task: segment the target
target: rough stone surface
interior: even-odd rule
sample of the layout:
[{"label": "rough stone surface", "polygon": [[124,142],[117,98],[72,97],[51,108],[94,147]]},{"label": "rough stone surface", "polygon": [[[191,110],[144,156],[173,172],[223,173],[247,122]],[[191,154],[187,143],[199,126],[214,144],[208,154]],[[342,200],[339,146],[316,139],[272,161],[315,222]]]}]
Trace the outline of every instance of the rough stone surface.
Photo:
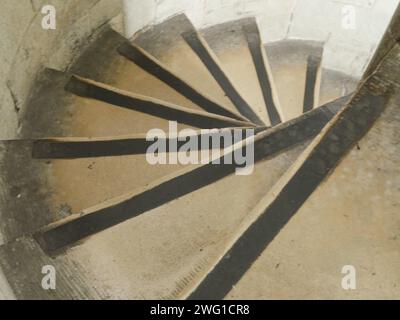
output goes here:
[{"label": "rough stone surface", "polygon": [[[0,17],[0,39],[2,44],[0,48],[0,104],[0,139],[9,139],[17,137],[20,126],[19,120],[25,109],[32,86],[39,71],[45,66],[64,70],[70,65],[72,60],[87,42],[90,36],[98,27],[118,14],[122,10],[118,0],[88,0],[84,1],[72,0],[67,1],[57,0],[37,0],[33,1],[25,0],[14,1],[10,0],[3,0],[1,4]],[[45,30],[40,26],[43,16],[40,9],[45,5],[53,5],[56,9],[56,30]]]}]

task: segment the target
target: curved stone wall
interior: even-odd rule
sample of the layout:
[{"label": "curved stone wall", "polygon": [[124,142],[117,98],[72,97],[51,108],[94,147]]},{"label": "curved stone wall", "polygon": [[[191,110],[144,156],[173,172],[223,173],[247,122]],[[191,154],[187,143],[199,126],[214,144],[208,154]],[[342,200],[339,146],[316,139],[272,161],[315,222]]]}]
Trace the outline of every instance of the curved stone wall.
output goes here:
[{"label": "curved stone wall", "polygon": [[[87,0],[83,1],[77,0],[2,0],[0,6],[0,116],[0,139],[11,139],[17,137],[19,121],[36,76],[41,69],[46,66],[63,70],[70,64],[76,54],[85,43],[95,29],[121,12],[120,0]],[[44,5],[52,5],[56,10],[56,30],[46,30],[42,28],[42,20],[45,15],[41,12]]]}]

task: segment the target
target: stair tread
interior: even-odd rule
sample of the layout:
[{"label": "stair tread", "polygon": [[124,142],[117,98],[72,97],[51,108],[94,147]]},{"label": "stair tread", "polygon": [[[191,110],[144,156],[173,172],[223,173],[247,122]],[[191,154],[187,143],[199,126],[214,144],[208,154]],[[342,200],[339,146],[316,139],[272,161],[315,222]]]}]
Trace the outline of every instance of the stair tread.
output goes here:
[{"label": "stair tread", "polygon": [[[229,164],[219,166],[213,161],[201,166],[185,168],[171,176],[163,178],[138,190],[134,190],[122,196],[100,204],[92,208],[87,209],[80,214],[74,214],[43,230],[38,235],[42,245],[48,251],[53,251],[75,243],[80,240],[94,234],[99,233],[116,225],[136,217],[177,198],[198,190],[235,172],[237,165]],[[257,163],[265,158],[272,157],[281,152],[307,140],[319,133],[323,126],[327,123],[343,104],[345,100],[341,99],[333,103],[308,113],[292,121],[260,133],[255,140],[254,159]],[[224,150],[228,155],[217,155],[224,158],[234,152],[229,149]]]},{"label": "stair tread", "polygon": [[[12,219],[5,226],[5,238],[0,240],[5,241],[47,224],[70,211],[75,212],[92,205],[149,183],[180,168],[180,165],[152,166],[146,161],[145,155],[122,156],[106,158],[102,157],[71,160],[33,160],[31,142],[17,141],[13,144],[3,140],[0,144],[2,171],[4,175],[4,194],[1,198],[2,205],[8,208],[2,218],[7,219],[8,215],[14,215],[17,211],[20,219]],[[160,118],[138,112],[115,107],[107,103],[74,95],[64,90],[66,84],[70,77],[65,73],[48,69],[37,84],[35,95],[30,101],[30,105],[22,121],[21,139],[35,139],[57,137],[114,137],[137,134],[147,135],[148,130],[157,128],[168,132],[170,122]],[[187,125],[178,124],[178,130],[193,128]]]},{"label": "stair tread", "polygon": [[[28,139],[58,137],[102,137],[123,135],[146,134],[150,129],[157,128],[167,131],[169,123],[167,119],[161,118],[162,114],[158,116],[117,106],[103,101],[92,99],[74,94],[65,90],[71,78],[70,74],[48,69],[43,72],[38,81],[34,93],[31,97],[28,110],[21,121],[22,127],[20,138]],[[187,109],[188,118],[196,114],[213,119],[225,119],[230,122],[226,126],[249,126],[249,124],[210,114],[201,110]],[[189,124],[179,123],[177,128],[195,128]],[[185,114],[185,107],[175,106],[180,110]],[[151,97],[142,97],[147,100],[156,101]],[[138,96],[127,91],[133,96]]]},{"label": "stair tread", "polygon": [[[304,40],[284,40],[271,43],[265,45],[267,55],[270,62],[274,80],[282,110],[286,120],[294,118],[303,113],[305,94],[306,89],[307,63],[308,57],[311,56],[321,59],[323,47],[320,42]],[[319,86],[319,82],[315,84]],[[318,105],[317,100],[315,105]]]},{"label": "stair tread", "polygon": [[183,107],[150,97],[136,94],[113,87],[104,83],[84,78],[77,76],[73,76],[66,87],[67,90],[77,95],[108,103],[117,107],[140,112],[167,120],[172,121],[176,121],[180,123],[201,128],[218,128],[243,126],[246,127],[255,125],[247,121],[237,120],[233,118],[220,115],[199,110],[195,110]]},{"label": "stair tread", "polygon": [[[144,105],[139,109],[127,109],[124,105],[120,106],[97,99],[82,96],[86,92],[81,88],[77,88],[81,96],[65,90],[67,84],[71,88],[71,78],[69,74],[50,69],[46,69],[41,75],[37,83],[35,92],[30,99],[30,104],[27,112],[22,120],[22,130],[19,137],[25,139],[60,137],[93,137],[144,134],[151,129],[158,128],[166,131],[169,124],[168,120],[173,121],[177,120],[179,129],[207,126],[207,120],[212,127],[225,126],[229,127],[244,126],[248,128],[251,124],[208,113],[202,110],[196,110],[173,105],[163,101],[118,90],[100,83],[92,82],[86,79],[76,78],[77,86],[81,82],[93,83],[94,87],[98,86],[106,88],[114,94],[141,99],[132,107]],[[169,118],[160,106],[157,110],[145,110],[144,104],[149,102],[163,105],[168,108],[175,110]]]},{"label": "stair tread", "polygon": [[[85,265],[89,271],[96,275],[99,282],[114,288],[115,282],[126,281],[136,290],[123,289],[124,297],[130,299],[145,298],[149,299],[166,298],[183,298],[212,261],[218,257],[232,233],[239,228],[243,220],[247,219],[249,211],[287,168],[301,151],[301,146],[289,152],[280,155],[273,159],[265,160],[256,165],[254,174],[250,176],[230,176],[155,209],[135,219],[130,220],[90,237],[80,245],[70,248],[67,255],[69,259],[80,261],[85,257]],[[99,272],[100,258],[98,250],[104,255],[112,254],[113,260],[107,262],[108,272]],[[159,251],[161,243],[163,250]]]},{"label": "stair tread", "polygon": [[[172,288],[172,290],[159,291],[159,286],[155,287],[146,282],[146,288],[149,290],[144,289],[139,292],[141,297],[178,297],[186,294],[193,283],[191,280],[196,280],[196,274],[200,275],[201,271],[206,269],[212,261],[205,262],[204,254],[207,254],[207,257],[213,257],[217,258],[221,251],[221,248],[225,247],[227,239],[226,237],[221,238],[220,236],[227,233],[237,229],[222,229],[215,230],[211,227],[211,233],[215,235],[210,238],[211,243],[203,243],[197,239],[200,235],[204,239],[205,230],[210,229],[210,227],[203,215],[211,203],[217,203],[222,206],[226,205],[229,210],[224,211],[230,218],[235,219],[235,226],[238,227],[240,222],[245,218],[248,213],[250,207],[257,202],[252,200],[244,201],[242,197],[240,198],[237,197],[237,190],[244,190],[239,194],[249,196],[253,200],[255,195],[249,190],[259,190],[258,193],[264,194],[265,190],[257,188],[254,185],[262,184],[267,186],[274,182],[287,168],[301,151],[303,147],[298,147],[289,152],[285,152],[270,159],[264,160],[256,165],[256,172],[254,175],[241,177],[239,176],[230,176],[214,184],[209,185],[200,191],[189,194],[156,209],[154,209],[162,215],[169,213],[178,215],[179,221],[183,221],[181,215],[193,215],[193,211],[196,211],[195,215],[196,223],[189,219],[188,223],[192,225],[197,225],[197,220],[207,224],[201,228],[199,233],[193,233],[192,230],[186,229],[181,232],[177,232],[174,223],[177,220],[166,217],[165,223],[161,225],[176,231],[167,233],[151,232],[155,235],[164,235],[168,238],[164,240],[172,245],[172,241],[168,240],[170,236],[183,237],[189,236],[191,237],[195,235],[196,239],[190,238],[186,239],[187,241],[176,242],[176,245],[181,246],[186,243],[191,243],[190,241],[196,241],[200,246],[180,247],[179,252],[183,254],[178,256],[179,260],[173,255],[169,255],[182,266],[181,259],[187,259],[187,250],[193,253],[197,253],[203,255],[193,257],[193,264],[188,264],[188,268],[176,276],[180,279],[175,285],[176,277],[174,276],[172,284],[166,280],[169,288]],[[67,258],[73,261],[84,261],[81,259],[86,259],[84,265],[91,269],[92,263],[96,266],[102,265],[95,259],[101,256],[94,254],[96,248],[104,250],[104,241],[108,243],[116,255],[116,259],[112,264],[113,268],[115,264],[120,266],[123,279],[129,278],[131,283],[138,283],[142,287],[141,280],[137,278],[137,274],[143,274],[139,272],[149,272],[149,265],[145,262],[150,260],[142,259],[146,266],[136,264],[138,263],[137,254],[143,253],[143,248],[149,248],[148,252],[151,252],[147,259],[160,259],[159,252],[156,248],[159,248],[159,242],[155,241],[152,237],[149,242],[143,243],[138,247],[134,246],[140,251],[132,250],[128,250],[129,258],[122,258],[126,245],[132,249],[132,242],[129,237],[122,237],[126,233],[122,230],[130,229],[132,225],[136,231],[136,221],[147,221],[147,227],[139,229],[145,231],[151,226],[159,228],[159,216],[153,217],[154,213],[148,214],[136,219],[132,219],[129,223],[116,226],[89,238],[78,247],[74,247],[67,251]],[[199,210],[191,209],[190,211],[176,208],[176,203],[187,208],[188,203],[194,203],[191,197],[200,202],[199,208]],[[70,186],[76,188],[71,192],[89,192],[83,188],[86,186],[77,186],[76,181],[80,181],[82,175]],[[117,246],[117,241],[121,241],[121,237],[126,240],[117,254],[113,243]],[[132,296],[132,290],[125,290],[125,297],[133,298],[138,296]],[[155,263],[153,269],[155,273],[160,272],[159,263]],[[235,192],[224,193],[226,189],[235,186]],[[136,276],[131,271],[134,265],[138,267]],[[102,283],[109,281],[106,273],[106,279],[97,279]],[[117,292],[107,292],[108,295],[117,296]],[[159,277],[155,276],[150,277],[153,281],[163,275],[161,273]],[[219,214],[214,217],[220,219],[226,217]],[[135,234],[139,234],[136,232],[128,231],[128,235]],[[64,167],[62,174],[70,171]],[[21,158],[31,161],[27,155]],[[33,211],[33,216],[38,219],[37,213]],[[77,176],[67,177],[72,181]],[[203,190],[209,190],[207,194],[203,194]],[[84,269],[84,273],[90,273],[88,269]],[[89,278],[97,277],[97,272]],[[225,198],[226,194],[233,198]],[[19,215],[25,219],[27,215]],[[224,186],[215,189],[217,185]],[[165,262],[166,257],[162,256],[163,261]],[[128,263],[124,263],[121,261],[132,261]],[[44,207],[37,206],[43,211]],[[62,192],[63,188],[56,188]],[[172,209],[165,209],[170,205]],[[276,136],[277,142],[281,140]],[[25,171],[20,173],[25,176]],[[241,205],[236,205],[238,200]],[[170,263],[174,268],[174,262]],[[205,246],[210,247],[209,249],[205,249]],[[212,200],[203,201],[209,198]],[[60,259],[66,256],[61,255]],[[104,184],[100,184],[104,189]],[[224,197],[219,196],[223,193]],[[240,180],[240,183],[234,182]],[[11,210],[13,213],[17,210]],[[226,227],[224,222],[222,226]],[[135,172],[139,169],[135,168]],[[54,193],[50,196],[54,197]],[[26,204],[22,206],[26,208]],[[154,222],[155,218],[158,222]],[[126,270],[127,265],[129,270]],[[289,155],[292,154],[293,158]],[[114,187],[112,184],[110,187]],[[159,240],[157,237],[155,240]],[[292,137],[291,133],[289,136]]]},{"label": "stair tread", "polygon": [[[156,171],[145,160],[144,155],[113,157],[86,158],[71,160],[32,160],[32,141],[6,141],[2,142],[1,147],[4,158],[1,164],[4,172],[5,196],[2,200],[3,205],[9,208],[4,213],[20,212],[21,220],[10,220],[11,223],[7,225],[6,240],[39,228],[44,225],[57,220],[64,215],[69,215],[111,198],[111,195],[125,194],[152,183],[157,183],[157,177],[164,179],[172,179],[167,174],[171,172],[181,176],[181,172],[177,170],[179,166],[159,166]],[[257,147],[260,153],[267,152],[270,156],[296,143],[317,134],[321,128],[332,116],[337,110],[336,104],[341,105],[339,101],[332,104],[333,108],[327,106],[318,109],[291,122],[283,124],[268,131],[268,139]],[[99,186],[107,191],[93,192],[89,185]],[[122,178],[113,183],[119,188],[106,182],[113,181],[119,174]],[[25,181],[29,181],[29,188],[21,188]],[[224,174],[224,170],[217,166],[212,169],[219,169]],[[219,172],[215,172],[215,178],[219,179]],[[135,178],[136,171],[141,174]],[[192,169],[185,168],[185,172]],[[84,182],[80,183],[81,178]]]},{"label": "stair tread", "polygon": [[243,30],[243,26],[249,23],[256,23],[252,18],[247,18],[239,20],[225,23],[200,30],[200,32],[204,37],[210,47],[218,58],[221,65],[227,75],[236,86],[239,92],[265,123],[270,124],[264,99],[261,90],[257,75],[247,41],[246,36]]},{"label": "stair tread", "polygon": [[237,111],[233,104],[227,97],[216,81],[198,57],[180,35],[185,32],[196,31],[189,19],[183,14],[179,14],[157,25],[136,34],[132,42],[145,50],[157,59],[166,65],[190,85],[204,95],[231,111]]},{"label": "stair tread", "polygon": [[[400,156],[398,148],[398,138],[395,134],[400,124],[398,109],[400,81],[399,73],[392,72],[400,67],[399,61],[400,47],[394,46],[372,75],[365,80],[338,115],[329,123],[279,181],[272,192],[265,197],[255,211],[257,217],[225,252],[218,262],[190,298],[201,299],[235,298],[236,294],[247,299],[267,299],[264,288],[271,278],[276,278],[276,269],[287,262],[281,260],[266,274],[265,267],[267,260],[271,261],[269,246],[275,246],[281,258],[285,249],[290,248],[288,255],[292,264],[289,270],[297,269],[292,279],[284,278],[290,285],[286,285],[282,294],[300,296],[308,298],[314,294],[321,295],[320,281],[309,281],[309,264],[314,264],[313,274],[317,274],[321,269],[328,270],[330,288],[324,288],[321,294],[331,293],[336,298],[348,298],[350,293],[337,289],[343,277],[331,277],[335,269],[339,275],[345,265],[356,265],[361,252],[362,269],[371,269],[370,254],[364,255],[365,250],[360,250],[369,239],[368,249],[375,248],[377,239],[387,251],[379,254],[391,255],[392,249],[388,248],[388,234],[396,234],[393,219],[400,199],[398,189],[393,193],[393,183],[398,177]],[[377,234],[377,220],[382,229],[382,212],[388,213],[384,224],[387,229]],[[345,223],[351,214],[361,224],[355,229],[355,223]],[[293,242],[297,235],[306,240],[307,244]],[[276,283],[268,293],[275,295],[274,289],[283,284]],[[382,162],[386,172],[375,165]],[[391,281],[399,277],[397,272],[392,275]],[[381,288],[382,281],[371,281],[377,285]],[[349,184],[349,177],[358,182]],[[399,265],[399,255],[393,265]],[[364,291],[365,296],[371,296],[371,292]],[[387,278],[387,273],[383,271],[383,279]],[[353,291],[357,298],[360,292]],[[306,261],[304,269],[299,267]],[[296,244],[299,250],[292,250]],[[279,242],[282,237],[287,241]],[[309,219],[301,220],[307,215]],[[247,285],[239,287],[242,282]]]},{"label": "stair tread", "polygon": [[[390,72],[399,66],[400,46],[396,45],[384,57],[376,72],[358,87],[358,91],[344,110],[320,132],[357,87],[358,80],[341,73],[322,68],[323,44],[317,41],[287,40],[261,45],[273,80],[271,92],[277,96],[276,112],[284,123],[266,129],[260,123],[240,120],[238,105],[221,84],[221,80],[201,61],[182,34],[190,32],[202,35],[235,89],[266,124],[271,125],[265,93],[260,86],[260,69],[256,68],[244,27],[258,28],[255,18],[246,18],[206,28],[198,32],[184,13],[141,31],[130,42],[107,26],[67,72],[45,69],[32,91],[27,110],[21,117],[20,140],[0,141],[0,220],[5,221],[0,228],[0,285],[7,284],[11,290],[0,288],[0,298],[12,295],[19,299],[176,299],[218,296],[230,299],[367,298],[385,298],[400,295],[398,267],[400,263],[399,244],[400,169],[399,130],[400,77]],[[174,117],[185,114],[177,129],[200,129],[202,124],[217,128],[259,126],[256,141],[256,162],[253,174],[247,176],[233,175],[232,166],[196,165],[149,165],[145,153],[56,159],[35,158],[32,153],[37,139],[57,137],[54,141],[101,142],[118,139],[144,137],[149,130],[157,128],[168,133],[171,113]],[[340,289],[341,269],[346,264],[355,265],[363,286],[375,289],[350,292]],[[160,68],[164,78],[129,60],[129,47],[141,50]],[[44,265],[55,266],[57,273],[57,290],[44,290],[41,286]],[[220,115],[220,106],[230,111],[225,117]],[[214,113],[204,112],[208,101]],[[168,74],[176,78],[168,85]],[[67,146],[65,152],[76,152]],[[321,278],[326,286],[321,289]],[[313,280],[310,274],[319,276]]]},{"label": "stair tread", "polygon": [[[96,299],[108,297],[127,299],[138,299],[181,298],[185,295],[210,264],[212,260],[216,259],[229,240],[229,236],[247,219],[249,211],[295,159],[304,147],[298,147],[287,153],[281,154],[273,159],[264,160],[255,166],[255,174],[248,176],[231,176],[155,209],[139,218],[130,220],[91,237],[87,239],[79,245],[62,252],[52,258],[46,255],[32,238],[21,238],[0,247],[0,265],[18,298],[39,299],[87,298]],[[40,268],[45,265],[56,266],[58,290],[51,292],[43,291],[40,286],[42,276]],[[212,212],[210,212],[210,203],[214,203]],[[72,276],[73,282],[64,282]],[[28,259],[32,259],[30,263],[24,263]],[[256,187],[263,184],[263,188]]]},{"label": "stair tread", "polygon": [[[325,297],[331,299],[346,299],[350,298],[363,299],[383,299],[400,295],[400,288],[392,285],[399,282],[398,267],[400,263],[398,229],[400,222],[398,211],[400,204],[400,189],[393,186],[399,185],[400,169],[399,136],[400,118],[398,110],[399,97],[398,93],[371,129],[345,157],[331,175],[316,190],[297,212],[295,217],[282,230],[268,248],[262,254],[230,293],[226,299],[268,299],[272,298],[297,299],[301,297],[305,299],[318,299]],[[357,278],[368,290],[358,290],[348,291],[340,289],[341,271],[344,266],[350,264],[356,268]],[[319,282],[308,281],[309,274],[320,274],[324,280],[324,289],[319,289]],[[284,262],[282,258],[282,252],[286,252]],[[380,258],[370,260],[372,256]],[[295,246],[296,250],[289,249]]]},{"label": "stair tread", "polygon": [[[160,165],[155,166],[148,163],[146,159],[146,154],[75,159],[37,160],[32,158],[32,143],[28,141],[15,141],[0,143],[4,159],[0,162],[4,176],[1,182],[4,196],[0,198],[1,206],[8,209],[1,214],[1,218],[8,222],[3,225],[0,240],[6,242],[25,234],[31,234],[44,226],[112,198],[125,194],[182,169],[183,165],[178,164]],[[11,218],[18,214],[18,219]],[[25,185],[29,183],[29,187]]]},{"label": "stair tread", "polygon": [[74,64],[70,71],[75,74],[112,85],[121,89],[144,95],[153,97],[179,105],[197,110],[202,110],[199,106],[182,95],[162,81],[147,72],[131,61],[120,55],[117,51],[118,47],[127,40],[118,33],[109,28],[105,28],[99,36],[93,43]]},{"label": "stair tread", "polygon": [[340,72],[328,69],[323,69],[322,71],[320,97],[320,104],[324,104],[328,102],[336,99],[351,92],[354,92],[358,84],[359,80]]},{"label": "stair tread", "polygon": [[[6,157],[2,162],[4,175],[13,181],[3,190],[21,190],[10,197],[8,193],[0,201],[8,208],[7,213],[19,212],[21,219],[7,225],[6,237],[5,241],[49,223],[54,219],[60,219],[59,214],[70,214],[104,201],[142,186],[180,169],[182,165],[168,165],[152,166],[146,160],[145,155],[129,155],[106,158],[102,157],[67,160],[32,160],[32,146],[22,141],[16,141],[14,146],[5,141],[0,146]],[[46,69],[37,85],[34,97],[30,100],[31,104],[22,122],[22,130],[20,138],[31,139],[58,137],[92,137],[102,138],[141,134],[145,136],[150,129],[159,129],[169,132],[169,121],[136,111],[128,110],[103,102],[74,95],[64,89],[70,78],[68,74],[54,70]],[[178,124],[178,130],[194,128],[183,124]],[[25,187],[26,181],[30,181],[31,187]]]}]

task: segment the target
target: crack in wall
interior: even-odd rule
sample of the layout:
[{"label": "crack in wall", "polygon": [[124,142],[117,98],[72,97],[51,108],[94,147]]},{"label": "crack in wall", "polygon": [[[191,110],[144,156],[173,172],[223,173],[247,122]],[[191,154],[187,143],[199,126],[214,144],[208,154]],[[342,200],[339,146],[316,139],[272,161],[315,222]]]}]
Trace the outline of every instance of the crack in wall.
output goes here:
[{"label": "crack in wall", "polygon": [[20,104],[21,104],[17,96],[11,87],[11,85],[9,81],[7,81],[6,84],[6,86],[10,94],[10,96],[12,100],[15,112],[18,114],[19,114],[21,107],[20,109]]},{"label": "crack in wall", "polygon": [[291,10],[290,18],[288,24],[288,25],[284,39],[288,39],[293,25],[294,17],[295,12],[298,5],[299,0],[296,0],[293,5],[293,6]]}]

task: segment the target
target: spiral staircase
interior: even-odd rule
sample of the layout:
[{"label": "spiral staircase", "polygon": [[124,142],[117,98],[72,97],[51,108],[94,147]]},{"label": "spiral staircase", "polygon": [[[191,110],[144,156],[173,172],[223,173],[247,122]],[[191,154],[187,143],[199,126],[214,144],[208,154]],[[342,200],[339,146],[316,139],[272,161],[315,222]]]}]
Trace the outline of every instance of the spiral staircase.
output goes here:
[{"label": "spiral staircase", "polygon": [[[255,18],[246,18],[196,30],[185,14],[178,14],[157,25],[143,29],[129,40],[107,25],[98,30],[87,47],[66,73],[48,68],[39,76],[21,125],[20,140],[1,141],[0,150],[4,155],[1,165],[2,183],[8,187],[1,195],[2,212],[0,262],[7,282],[17,299],[247,299],[331,297],[373,297],[372,286],[358,296],[340,289],[340,267],[353,261],[362,268],[361,279],[374,272],[386,272],[387,276],[379,296],[398,295],[400,290],[399,257],[399,204],[399,128],[400,44],[394,41],[383,43],[378,53],[386,47],[385,56],[376,56],[362,81],[322,67],[324,43],[305,40],[286,40],[263,44]],[[255,171],[249,176],[234,175],[235,165],[206,163],[195,165],[150,165],[146,160],[146,132],[155,128],[169,131],[169,121],[177,121],[179,129],[201,129],[255,128],[254,143]],[[51,264],[57,271],[57,290],[43,290],[41,268]],[[379,257],[384,263],[367,264],[369,257]],[[303,289],[311,286],[316,289],[313,293]]]}]

